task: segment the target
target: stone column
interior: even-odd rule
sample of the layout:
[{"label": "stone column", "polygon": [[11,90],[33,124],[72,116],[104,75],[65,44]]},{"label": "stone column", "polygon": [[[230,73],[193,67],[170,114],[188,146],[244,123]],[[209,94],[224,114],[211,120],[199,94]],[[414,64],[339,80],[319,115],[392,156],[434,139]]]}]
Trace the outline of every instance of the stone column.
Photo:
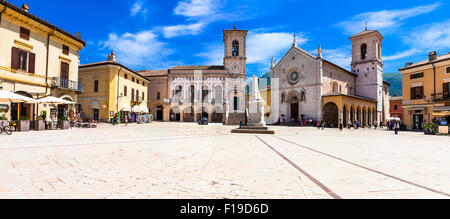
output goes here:
[{"label": "stone column", "polygon": [[350,110],[346,113],[348,114],[347,117],[347,121],[345,121],[346,123],[345,124],[346,128],[348,126],[348,122],[351,121],[351,111]]},{"label": "stone column", "polygon": [[345,121],[343,120],[344,114],[345,113],[341,110],[339,110],[338,113],[338,128],[341,122],[342,122],[342,123],[345,127]]}]

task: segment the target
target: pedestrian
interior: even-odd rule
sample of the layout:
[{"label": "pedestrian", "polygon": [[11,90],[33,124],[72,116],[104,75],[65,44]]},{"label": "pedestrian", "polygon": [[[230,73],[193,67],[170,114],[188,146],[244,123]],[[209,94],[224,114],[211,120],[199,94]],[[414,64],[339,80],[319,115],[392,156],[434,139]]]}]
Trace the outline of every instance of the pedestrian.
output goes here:
[{"label": "pedestrian", "polygon": [[239,128],[240,129],[242,129],[243,123],[243,121],[240,121]]},{"label": "pedestrian", "polygon": [[321,122],[318,122],[317,125],[317,129],[320,130],[321,126]]},{"label": "pedestrian", "polygon": [[322,130],[326,129],[325,128],[325,121],[323,121],[321,122]]},{"label": "pedestrian", "polygon": [[395,134],[396,135],[398,135],[398,133],[400,129],[400,125],[397,121],[394,126]]},{"label": "pedestrian", "polygon": [[128,116],[130,115],[126,114],[125,113],[124,119],[126,127],[128,124]]},{"label": "pedestrian", "polygon": [[339,128],[341,132],[343,129],[343,124],[342,120],[340,120],[339,124]]},{"label": "pedestrian", "polygon": [[113,120],[113,125],[114,127],[117,123],[118,125],[118,113],[115,113]]},{"label": "pedestrian", "polygon": [[356,129],[359,130],[360,124],[361,124],[359,120],[357,120],[356,123]]}]

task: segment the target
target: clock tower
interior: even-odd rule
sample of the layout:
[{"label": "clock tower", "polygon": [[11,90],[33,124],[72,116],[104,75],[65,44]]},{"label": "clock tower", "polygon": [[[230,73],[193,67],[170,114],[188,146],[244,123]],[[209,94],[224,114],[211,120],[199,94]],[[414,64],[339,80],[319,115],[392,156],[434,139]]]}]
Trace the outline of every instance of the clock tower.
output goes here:
[{"label": "clock tower", "polygon": [[224,30],[223,39],[225,47],[224,64],[225,68],[229,70],[229,73],[233,75],[237,78],[246,78],[246,63],[247,59],[246,54],[246,38],[248,31],[246,30],[237,30],[235,26],[232,30]]}]

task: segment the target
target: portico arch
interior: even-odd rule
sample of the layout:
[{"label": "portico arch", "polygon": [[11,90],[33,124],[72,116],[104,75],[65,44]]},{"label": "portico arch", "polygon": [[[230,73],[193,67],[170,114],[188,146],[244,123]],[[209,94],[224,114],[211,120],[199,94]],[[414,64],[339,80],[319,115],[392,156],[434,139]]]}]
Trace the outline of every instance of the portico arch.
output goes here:
[{"label": "portico arch", "polygon": [[323,116],[324,120],[328,126],[332,126],[336,127],[337,123],[338,125],[339,115],[339,109],[337,104],[333,102],[328,102],[330,103],[325,104],[323,111]]}]

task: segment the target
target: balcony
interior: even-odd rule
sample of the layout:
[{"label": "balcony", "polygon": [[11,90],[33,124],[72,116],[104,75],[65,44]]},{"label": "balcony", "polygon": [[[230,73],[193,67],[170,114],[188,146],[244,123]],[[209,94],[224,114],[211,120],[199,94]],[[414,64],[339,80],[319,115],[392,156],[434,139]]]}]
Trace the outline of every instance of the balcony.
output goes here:
[{"label": "balcony", "polygon": [[50,84],[52,88],[66,89],[68,90],[75,91],[79,93],[83,93],[84,88],[82,84],[76,81],[70,81],[72,80],[65,79],[58,77],[53,77],[51,80]]}]

